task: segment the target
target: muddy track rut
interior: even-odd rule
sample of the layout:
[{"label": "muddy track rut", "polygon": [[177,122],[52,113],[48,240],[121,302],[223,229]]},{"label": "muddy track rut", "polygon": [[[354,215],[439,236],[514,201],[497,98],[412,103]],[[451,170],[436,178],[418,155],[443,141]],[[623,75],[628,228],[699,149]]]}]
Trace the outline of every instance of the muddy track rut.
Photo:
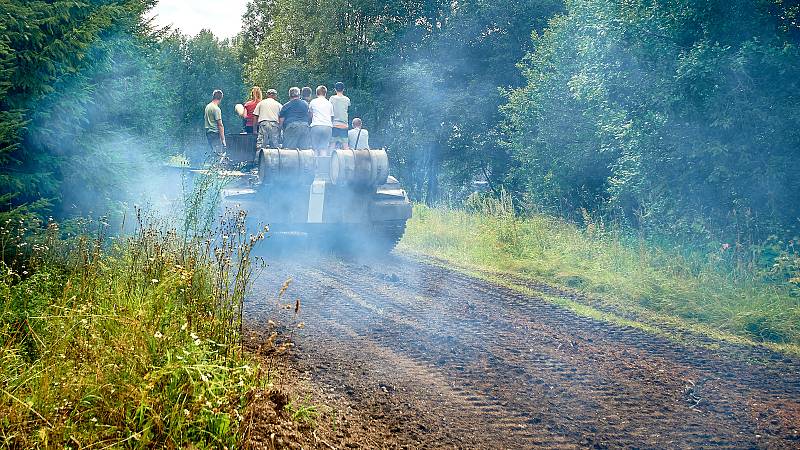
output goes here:
[{"label": "muddy track rut", "polygon": [[738,448],[800,448],[800,361],[775,354],[727,345],[714,350],[681,344],[634,329],[584,318],[539,299],[400,254],[373,260],[345,260],[328,255],[274,258],[258,282],[256,292],[246,305],[246,320],[257,325],[273,307],[275,295],[288,276],[293,279],[285,296],[301,299],[304,329],[295,335],[297,363],[317,383],[349,399],[361,413],[383,426],[385,448],[690,448],[701,447]]}]

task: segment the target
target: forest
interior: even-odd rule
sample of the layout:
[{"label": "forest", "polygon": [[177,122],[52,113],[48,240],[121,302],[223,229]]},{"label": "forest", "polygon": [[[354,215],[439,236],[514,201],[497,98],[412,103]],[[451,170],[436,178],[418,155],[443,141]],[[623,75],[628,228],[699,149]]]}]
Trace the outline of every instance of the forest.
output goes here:
[{"label": "forest", "polygon": [[[157,0],[0,0],[0,448],[554,448],[665,447],[796,448],[800,410],[800,3],[796,0],[248,0],[239,34],[223,39],[214,26],[191,36],[153,20]],[[289,86],[332,87],[341,80],[351,101],[350,118],[362,117],[372,148],[386,148],[394,181],[358,187],[363,208],[398,197],[411,219],[391,220],[394,253],[362,253],[377,219],[320,223],[297,248],[274,246],[268,216],[258,223],[238,206],[218,205],[230,171],[209,163],[203,112],[215,89],[225,91],[220,107],[227,133],[240,133],[244,124],[234,111],[256,84],[286,102]],[[362,247],[350,254],[310,248],[336,233]],[[259,200],[278,192],[263,187],[252,171],[239,191]],[[325,191],[326,173],[306,180]],[[298,197],[308,201],[309,185],[296,183]]]},{"label": "forest", "polygon": [[357,1],[257,0],[249,1],[239,36],[219,41],[212,28],[192,37],[154,26],[147,14],[154,0],[31,1],[3,0],[0,27],[0,105],[0,205],[2,217],[68,217],[113,214],[154,188],[141,179],[172,154],[197,152],[201,136],[201,110],[214,88],[225,90],[224,121],[234,133],[240,129],[232,105],[244,101],[250,86],[275,87],[285,102],[287,87],[344,82],[353,103],[351,115],[362,117],[375,145],[387,148],[396,174],[417,203],[458,206],[482,185],[492,197],[509,192],[519,213],[544,212],[583,224],[587,217],[651,241],[711,252],[726,244],[749,256],[758,250],[765,260],[796,251],[800,220],[800,181],[796,169],[800,140],[800,31],[798,3],[780,0],[690,1],[525,0],[514,3],[481,1]]}]

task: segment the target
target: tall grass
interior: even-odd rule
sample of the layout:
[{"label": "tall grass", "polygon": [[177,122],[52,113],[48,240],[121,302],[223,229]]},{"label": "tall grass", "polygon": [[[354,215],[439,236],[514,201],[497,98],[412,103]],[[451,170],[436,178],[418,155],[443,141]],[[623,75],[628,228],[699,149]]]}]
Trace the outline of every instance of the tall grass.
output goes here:
[{"label": "tall grass", "polygon": [[[695,330],[700,329],[713,335],[729,335],[753,343],[768,343],[775,347],[793,351],[800,349],[800,292],[796,273],[781,281],[775,281],[760,273],[733,271],[723,248],[712,254],[691,254],[653,245],[616,230],[610,230],[586,217],[584,226],[577,226],[547,215],[538,214],[522,217],[515,214],[509,198],[504,196],[498,200],[474,196],[463,209],[437,208],[416,205],[400,248],[442,258],[462,267],[512,273],[520,277],[568,287],[591,294],[591,301],[612,308],[628,317],[653,318]],[[798,256],[789,254],[789,260]]]},{"label": "tall grass", "polygon": [[189,234],[137,212],[137,229],[131,236],[109,237],[107,223],[82,221],[68,234],[57,223],[50,223],[44,233],[31,233],[40,227],[24,223],[6,223],[1,232],[4,256],[0,268],[0,446],[12,448],[53,447],[96,448],[119,447],[151,448],[170,447],[230,448],[236,445],[241,434],[239,414],[247,392],[266,381],[241,348],[242,303],[255,268],[250,255],[253,245],[264,236],[245,234],[245,214],[227,210],[212,228],[194,226]]}]

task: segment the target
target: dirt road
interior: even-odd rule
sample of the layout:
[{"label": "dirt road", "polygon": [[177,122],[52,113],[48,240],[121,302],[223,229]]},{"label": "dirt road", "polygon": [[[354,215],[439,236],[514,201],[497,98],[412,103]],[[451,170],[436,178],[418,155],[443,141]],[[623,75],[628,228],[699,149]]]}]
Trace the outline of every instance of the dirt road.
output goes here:
[{"label": "dirt road", "polygon": [[343,397],[381,430],[380,446],[399,448],[544,448],[609,447],[669,448],[708,447],[739,448],[800,448],[800,361],[775,354],[723,345],[717,351],[680,344],[630,328],[615,326],[578,316],[539,299],[403,256],[358,261],[322,256],[289,257],[285,255],[270,259],[270,267],[258,282],[258,292],[246,307],[248,322],[259,326],[286,277],[294,278],[285,296],[302,300],[301,319],[307,327],[295,334],[297,363],[320,386]]}]

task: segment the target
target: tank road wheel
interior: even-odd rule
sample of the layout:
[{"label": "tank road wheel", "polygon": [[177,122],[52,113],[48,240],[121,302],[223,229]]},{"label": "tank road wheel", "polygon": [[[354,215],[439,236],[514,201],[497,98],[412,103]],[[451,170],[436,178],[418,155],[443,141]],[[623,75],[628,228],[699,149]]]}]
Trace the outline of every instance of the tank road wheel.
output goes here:
[{"label": "tank road wheel", "polygon": [[387,254],[391,252],[399,242],[404,233],[406,225],[406,220],[395,221],[377,222],[369,225],[365,241],[368,249],[380,254]]}]

